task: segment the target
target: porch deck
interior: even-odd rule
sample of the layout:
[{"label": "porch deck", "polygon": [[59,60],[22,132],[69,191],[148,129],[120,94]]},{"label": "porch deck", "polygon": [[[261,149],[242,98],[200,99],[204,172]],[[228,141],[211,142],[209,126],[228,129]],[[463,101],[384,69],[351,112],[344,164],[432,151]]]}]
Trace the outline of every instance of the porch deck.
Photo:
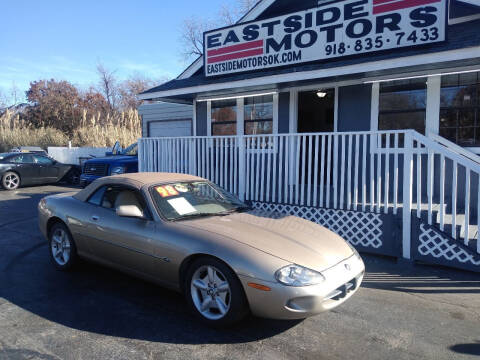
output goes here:
[{"label": "porch deck", "polygon": [[[332,218],[332,213],[343,214],[343,223],[348,223],[348,214],[356,213],[358,228],[364,229],[363,235],[356,231],[345,238],[355,243],[354,236],[364,238],[372,229],[365,225],[370,221],[388,222],[399,229],[373,229],[392,236],[396,242],[391,248],[401,248],[401,256],[408,259],[415,258],[412,244],[414,239],[424,237],[425,241],[436,248],[434,255],[443,256],[453,249],[480,271],[480,214],[478,210],[480,201],[480,158],[463,153],[445,140],[441,143],[410,130],[402,131],[388,131],[265,135],[222,137],[202,137],[141,139],[139,145],[140,171],[159,171],[189,173],[209,179],[245,200],[264,208],[288,210],[298,215],[315,213],[314,221],[321,222]],[[431,243],[426,237],[438,238],[437,245]],[[388,215],[394,220],[384,220]]]}]

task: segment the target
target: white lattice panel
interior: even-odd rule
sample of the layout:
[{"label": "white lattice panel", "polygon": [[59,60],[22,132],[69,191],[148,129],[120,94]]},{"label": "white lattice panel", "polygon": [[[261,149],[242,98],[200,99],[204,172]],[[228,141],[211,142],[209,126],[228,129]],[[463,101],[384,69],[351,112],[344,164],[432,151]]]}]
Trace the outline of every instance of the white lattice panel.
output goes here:
[{"label": "white lattice panel", "polygon": [[308,207],[292,205],[257,202],[251,203],[255,209],[298,216],[324,226],[342,237],[355,246],[360,245],[364,247],[372,247],[376,249],[380,248],[383,243],[381,239],[383,223],[379,214],[330,209]]},{"label": "white lattice panel", "polygon": [[419,226],[421,231],[419,237],[420,243],[418,250],[421,255],[429,255],[438,258],[443,258],[450,261],[456,260],[462,263],[470,263],[474,265],[480,265],[480,257],[478,256],[476,261],[475,256],[456,244],[450,239],[445,237],[440,233],[428,227],[424,223]]}]

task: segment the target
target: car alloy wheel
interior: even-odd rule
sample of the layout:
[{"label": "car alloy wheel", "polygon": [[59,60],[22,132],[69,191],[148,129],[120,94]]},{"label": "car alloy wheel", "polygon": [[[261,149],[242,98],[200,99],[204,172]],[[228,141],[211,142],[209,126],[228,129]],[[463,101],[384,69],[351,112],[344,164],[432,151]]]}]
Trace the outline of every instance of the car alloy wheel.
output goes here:
[{"label": "car alloy wheel", "polygon": [[3,185],[5,189],[10,190],[14,190],[18,188],[20,184],[20,179],[18,175],[12,172],[9,172],[5,174],[3,180]]},{"label": "car alloy wheel", "polygon": [[76,247],[75,243],[70,232],[65,224],[57,221],[49,231],[49,244],[51,259],[56,268],[62,271],[69,271],[76,265],[78,258]]},{"label": "car alloy wheel", "polygon": [[193,303],[200,314],[209,320],[220,320],[228,313],[231,303],[231,292],[229,283],[225,275],[218,269],[210,265],[206,265],[198,268],[192,276],[191,285],[191,294]]},{"label": "car alloy wheel", "polygon": [[52,232],[51,250],[53,258],[57,264],[61,266],[65,266],[69,262],[71,255],[71,243],[68,234],[66,234],[65,230],[59,227],[54,230],[53,234]]}]

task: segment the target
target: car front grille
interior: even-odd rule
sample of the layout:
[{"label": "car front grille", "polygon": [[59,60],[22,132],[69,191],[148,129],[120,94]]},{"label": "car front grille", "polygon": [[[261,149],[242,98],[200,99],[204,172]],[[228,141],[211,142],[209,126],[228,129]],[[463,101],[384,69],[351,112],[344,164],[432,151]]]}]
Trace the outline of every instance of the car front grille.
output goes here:
[{"label": "car front grille", "polygon": [[107,164],[99,163],[86,163],[84,166],[83,170],[83,174],[87,175],[98,176],[106,176],[108,171],[108,166]]},{"label": "car front grille", "polygon": [[358,286],[358,279],[354,278],[333,291],[324,298],[326,300],[339,300],[345,298],[350,292],[355,290]]}]

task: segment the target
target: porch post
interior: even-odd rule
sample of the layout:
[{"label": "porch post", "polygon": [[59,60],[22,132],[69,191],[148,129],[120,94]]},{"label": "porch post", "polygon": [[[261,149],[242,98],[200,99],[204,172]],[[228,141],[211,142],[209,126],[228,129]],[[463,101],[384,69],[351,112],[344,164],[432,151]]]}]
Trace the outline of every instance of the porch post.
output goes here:
[{"label": "porch post", "polygon": [[144,162],[144,153],[145,139],[143,138],[139,138],[138,141],[138,160],[139,158],[138,165],[138,172],[144,172],[145,165]]},{"label": "porch post", "polygon": [[239,180],[238,195],[241,201],[245,201],[245,182],[246,176],[245,159],[245,155],[246,139],[243,135],[238,135],[237,137],[238,155],[239,153],[238,166],[238,178]]},{"label": "porch post", "polygon": [[372,84],[371,105],[371,114],[370,127],[370,131],[377,131],[378,129],[379,111],[379,104],[380,84],[376,82]]},{"label": "porch post", "polygon": [[194,99],[193,102],[193,109],[192,122],[193,120],[192,128],[192,132],[193,138],[189,141],[190,149],[190,153],[189,151],[190,157],[190,174],[194,175],[198,175],[197,168],[197,138],[196,140],[197,132],[197,127],[196,104],[196,99]]},{"label": "porch post", "polygon": [[238,98],[237,101],[237,146],[239,147],[238,155],[239,153],[238,169],[239,185],[238,192],[239,198],[243,201],[245,201],[245,179],[246,175],[245,160],[246,159],[245,154],[246,140],[244,134],[245,134],[244,121],[245,114],[244,103],[244,98]]},{"label": "porch post", "polygon": [[403,193],[403,210],[402,233],[402,254],[404,259],[411,259],[411,224],[412,192],[413,170],[413,134],[412,130],[407,130],[405,133],[404,156]]},{"label": "porch post", "polygon": [[427,89],[426,112],[426,135],[429,136],[433,134],[437,136],[439,132],[440,112],[441,84],[441,78],[440,74],[435,76],[429,76],[427,82]]},{"label": "porch post", "polygon": [[193,121],[192,128],[192,134],[194,137],[197,136],[197,114],[196,107],[197,103],[196,99],[194,100],[192,105],[193,109],[192,120]]},{"label": "porch post", "polygon": [[193,137],[192,138],[188,138],[186,141],[186,146],[188,143],[189,149],[188,153],[189,155],[189,173],[193,175],[197,175],[197,165],[196,158],[197,160],[196,145],[196,139],[197,138]]},{"label": "porch post", "polygon": [[[293,187],[295,183],[295,174],[294,170],[296,165],[294,154],[294,143],[298,138],[290,135],[285,139],[288,139],[289,147],[287,151],[286,160],[289,164],[288,169],[288,183],[290,195],[290,202],[293,198],[292,195]],[[292,134],[298,133],[298,91],[291,89],[290,92],[289,115],[289,133]]]}]

